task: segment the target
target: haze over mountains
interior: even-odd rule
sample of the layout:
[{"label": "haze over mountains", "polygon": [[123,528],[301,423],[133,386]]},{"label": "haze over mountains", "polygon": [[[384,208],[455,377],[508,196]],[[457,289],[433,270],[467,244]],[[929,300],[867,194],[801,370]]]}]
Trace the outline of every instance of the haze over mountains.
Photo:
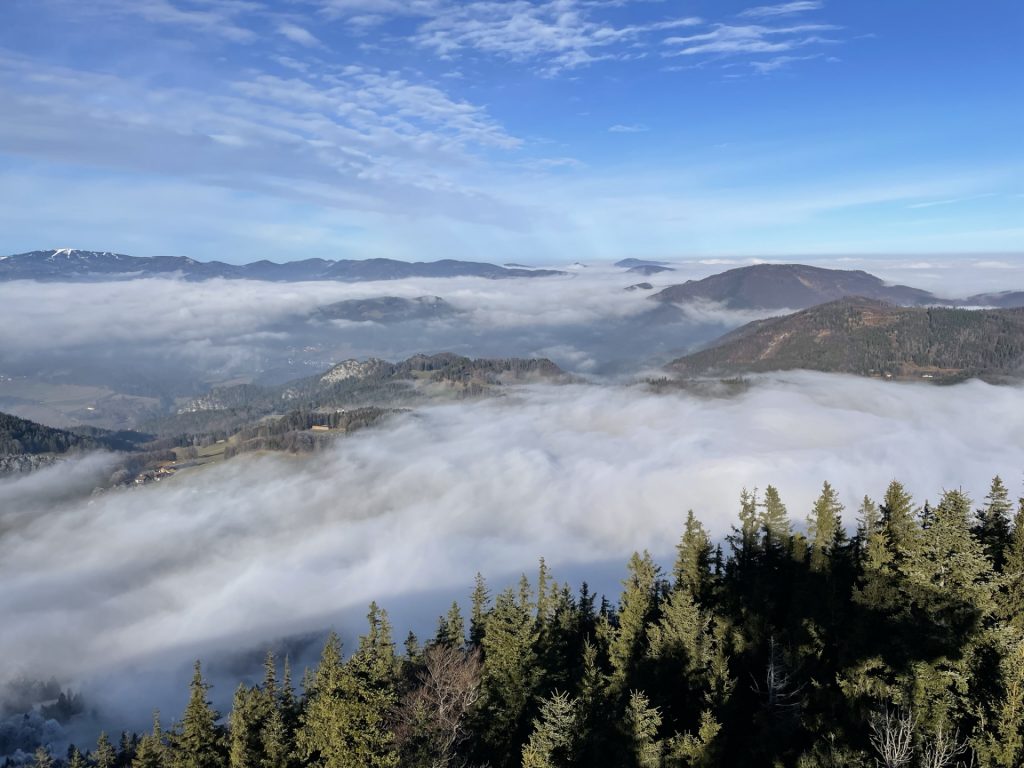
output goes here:
[{"label": "haze over mountains", "polygon": [[355,281],[392,280],[411,277],[439,277],[473,276],[494,279],[517,277],[541,277],[563,274],[554,270],[503,267],[487,263],[452,260],[448,259],[430,262],[409,262],[390,259],[340,260],[310,259],[280,263],[265,260],[239,265],[229,264],[217,261],[203,262],[186,257],[172,256],[139,257],[107,252],[89,251],[66,248],[36,251],[0,257],[0,280],[17,280],[22,279],[63,281],[127,279],[141,277],[177,275],[189,280],[220,278],[267,280],[284,282],[322,280]]}]

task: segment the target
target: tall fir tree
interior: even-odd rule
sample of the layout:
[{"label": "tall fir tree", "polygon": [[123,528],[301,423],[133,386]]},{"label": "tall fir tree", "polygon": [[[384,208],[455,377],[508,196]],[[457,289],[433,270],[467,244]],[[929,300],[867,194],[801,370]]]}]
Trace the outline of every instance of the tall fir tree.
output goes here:
[{"label": "tall fir tree", "polygon": [[116,752],[108,737],[107,733],[104,731],[99,735],[95,751],[91,754],[93,765],[97,768],[114,768],[117,759]]},{"label": "tall fir tree", "polygon": [[695,601],[705,601],[709,596],[711,577],[712,545],[707,531],[691,510],[689,509],[681,539],[676,548],[677,554],[673,572],[674,588],[687,590]]},{"label": "tall fir tree", "polygon": [[645,652],[646,626],[657,608],[660,588],[660,570],[648,551],[641,554],[634,552],[629,561],[627,579],[623,582],[624,590],[621,597],[618,624],[609,649],[609,655],[613,672],[611,680],[613,690],[624,692],[632,682],[637,663]]},{"label": "tall fir tree", "polygon": [[220,734],[216,725],[219,716],[207,698],[207,692],[210,687],[203,679],[200,661],[196,661],[188,700],[179,728],[172,736],[172,768],[223,768],[226,762]]},{"label": "tall fir tree", "polygon": [[976,511],[976,519],[973,531],[982,545],[983,549],[997,572],[1001,572],[1005,563],[1006,551],[1010,544],[1011,534],[1011,515],[1013,508],[1008,491],[998,474],[992,479],[985,506]]},{"label": "tall fir tree", "polygon": [[807,521],[810,553],[809,564],[812,572],[823,572],[829,569],[832,551],[842,528],[841,516],[843,511],[843,505],[839,502],[838,494],[826,480],[819,496],[816,500]]},{"label": "tall fir tree", "polygon": [[775,555],[787,549],[792,535],[791,526],[786,507],[782,501],[778,491],[774,486],[768,485],[763,496],[759,521],[762,534],[762,546],[765,552],[771,555]]}]

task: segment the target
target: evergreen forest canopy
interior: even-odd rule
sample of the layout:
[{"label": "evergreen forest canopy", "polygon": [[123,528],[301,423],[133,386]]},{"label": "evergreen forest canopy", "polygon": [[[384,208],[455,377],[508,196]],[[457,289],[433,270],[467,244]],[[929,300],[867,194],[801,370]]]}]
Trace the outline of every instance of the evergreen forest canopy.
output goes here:
[{"label": "evergreen forest canopy", "polygon": [[[715,545],[693,511],[686,515],[672,570],[663,571],[647,552],[632,555],[617,603],[557,582],[542,559],[536,579],[494,593],[478,575],[467,621],[456,601],[426,643],[410,634],[398,652],[386,611],[371,603],[366,631],[347,659],[336,634],[327,639],[318,667],[307,671],[297,691],[286,658],[280,680],[278,660],[268,655],[262,685],[237,687],[231,712],[224,717],[212,709],[199,661],[196,665],[187,706],[179,721],[165,732],[158,713],[149,734],[124,733],[117,748],[104,733],[93,747],[68,749],[68,768],[316,768],[476,766],[544,768],[571,766],[887,766],[1020,766],[1024,751],[1024,498],[1014,508],[1004,483],[996,476],[983,503],[977,506],[960,490],[945,491],[936,505],[918,505],[899,482],[891,482],[879,504],[865,496],[850,537],[837,491],[825,483],[800,533],[775,487],[741,494],[738,521],[722,545]],[[42,746],[33,759],[37,768],[51,768],[60,761]]]}]

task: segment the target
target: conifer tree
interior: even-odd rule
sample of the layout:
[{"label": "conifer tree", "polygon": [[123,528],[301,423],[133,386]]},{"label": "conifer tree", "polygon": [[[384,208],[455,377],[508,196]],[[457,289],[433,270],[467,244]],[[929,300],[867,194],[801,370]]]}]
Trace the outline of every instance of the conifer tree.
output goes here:
[{"label": "conifer tree", "polygon": [[67,763],[68,768],[88,768],[87,762],[80,750],[75,746],[70,747],[70,752]]},{"label": "conifer tree", "polygon": [[1019,629],[1024,630],[1024,497],[1019,502],[1008,544],[1005,553],[1005,559],[999,593],[1000,615]]},{"label": "conifer tree", "polygon": [[632,691],[629,698],[624,719],[624,725],[632,747],[632,754],[636,768],[660,768],[664,744],[658,740],[658,731],[661,726],[661,715],[657,708],[651,706],[648,698],[642,691]]},{"label": "conifer tree", "polygon": [[200,661],[195,661],[194,672],[190,687],[190,696],[178,730],[173,737],[172,761],[174,768],[222,768],[225,762],[216,723],[219,716],[213,709],[207,698],[207,692],[210,686],[203,680]]},{"label": "conifer tree", "polygon": [[453,648],[461,648],[466,644],[465,633],[465,624],[457,600],[453,602],[446,616],[440,618],[438,629],[435,639],[436,643],[449,646]]},{"label": "conifer tree", "polygon": [[557,584],[550,585],[551,575],[544,558],[541,557],[539,563],[537,589],[537,617],[538,623],[542,626],[550,620],[553,609],[553,595],[557,590]]},{"label": "conifer tree", "polygon": [[690,509],[687,516],[683,534],[677,548],[677,555],[673,572],[674,585],[676,589],[686,589],[695,601],[707,600],[711,573],[712,546],[707,531]]},{"label": "conifer tree", "polygon": [[165,765],[166,753],[159,716],[159,711],[155,711],[153,718],[153,725],[151,733],[142,736],[138,744],[131,768],[161,768]]},{"label": "conifer tree", "polygon": [[32,764],[32,768],[54,768],[55,761],[47,746],[40,745],[34,752]]},{"label": "conifer tree", "polygon": [[734,528],[734,534],[728,537],[728,541],[733,551],[733,557],[731,563],[737,579],[742,579],[757,558],[759,546],[759,524],[757,490],[750,492],[745,488],[741,491],[739,517],[740,525],[738,529]]},{"label": "conifer tree", "polygon": [[497,595],[494,607],[487,616],[483,640],[484,664],[481,683],[483,698],[480,714],[482,722],[483,739],[499,764],[508,765],[512,757],[513,745],[522,743],[529,723],[526,717],[539,677],[535,647],[537,635],[531,609],[509,589]]},{"label": "conifer tree", "polygon": [[480,647],[483,639],[485,616],[490,604],[490,594],[483,576],[478,572],[475,577],[475,585],[471,597],[470,644],[476,647]]},{"label": "conifer tree", "polygon": [[97,743],[97,746],[91,757],[95,768],[114,768],[116,761],[116,753],[105,731],[100,733]]},{"label": "conifer tree", "polygon": [[261,730],[263,715],[259,692],[240,684],[235,693],[230,718],[229,763],[230,768],[254,768],[260,765],[263,757],[262,748]]},{"label": "conifer tree", "polygon": [[1005,560],[1006,550],[1010,543],[1010,518],[1013,508],[1009,498],[1009,493],[998,474],[992,480],[985,506],[976,512],[976,521],[973,531],[981,543],[984,551],[997,572],[1002,572]]},{"label": "conifer tree", "polygon": [[533,731],[523,751],[522,768],[569,768],[575,764],[580,740],[580,703],[578,699],[571,698],[565,693],[556,692],[546,699],[541,706],[540,713],[533,723]]},{"label": "conifer tree", "polygon": [[829,568],[831,551],[842,529],[841,516],[843,509],[837,494],[830,484],[826,481],[819,496],[815,502],[807,521],[810,544],[810,569],[814,572],[823,572]]},{"label": "conifer tree", "polygon": [[397,700],[393,687],[393,659],[388,659],[389,639],[385,637],[386,625],[377,606],[373,603],[368,618],[370,628],[368,634],[360,639],[360,647],[347,664],[342,661],[341,643],[337,635],[332,632],[322,652],[320,663],[315,672],[307,704],[301,716],[301,726],[295,738],[299,755],[305,763],[328,768],[394,768],[398,761],[387,719]]},{"label": "conifer tree", "polygon": [[769,484],[765,489],[759,522],[763,535],[763,548],[768,553],[775,554],[787,548],[791,535],[791,526],[786,508],[780,497],[777,489]]},{"label": "conifer tree", "polygon": [[898,481],[893,480],[888,487],[880,507],[883,529],[885,533],[887,549],[892,559],[899,560],[915,549],[920,528],[914,518],[913,498]]},{"label": "conifer tree", "polygon": [[614,690],[624,691],[630,682],[637,662],[643,654],[646,637],[646,625],[657,606],[657,600],[660,583],[660,570],[646,550],[642,556],[634,551],[629,562],[627,579],[623,582],[624,588],[620,601],[619,621],[608,651],[613,671],[611,682]]}]

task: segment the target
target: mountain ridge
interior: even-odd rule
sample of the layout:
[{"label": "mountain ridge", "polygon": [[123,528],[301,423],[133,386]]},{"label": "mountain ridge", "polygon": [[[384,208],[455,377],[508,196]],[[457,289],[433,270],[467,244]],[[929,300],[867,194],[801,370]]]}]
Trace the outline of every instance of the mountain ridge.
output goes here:
[{"label": "mountain ridge", "polygon": [[310,280],[328,280],[350,282],[399,279],[413,277],[479,277],[494,279],[547,277],[567,274],[557,270],[501,267],[490,263],[444,259],[428,262],[409,262],[384,258],[331,260],[315,258],[281,263],[263,260],[236,265],[218,261],[201,261],[183,256],[161,256],[143,257],[111,252],[62,248],[27,252],[0,257],[0,280],[78,281],[124,279],[144,277],[179,276],[187,280],[228,279],[249,279],[279,282],[294,282]]},{"label": "mountain ridge", "polygon": [[922,378],[940,381],[953,381],[976,376],[991,379],[1018,378],[1024,375],[1024,308],[986,310],[943,307],[902,307],[867,297],[849,297],[782,316],[755,321],[719,338],[705,349],[672,361],[665,368],[683,375],[734,374],[801,369],[889,378]]},{"label": "mountain ridge", "polygon": [[670,286],[651,296],[652,300],[676,303],[707,301],[719,303],[731,309],[781,309],[798,310],[850,296],[859,296],[909,305],[949,304],[925,290],[899,285],[888,285],[882,279],[862,270],[839,270],[794,263],[790,264],[760,264],[735,268],[700,279]]}]

